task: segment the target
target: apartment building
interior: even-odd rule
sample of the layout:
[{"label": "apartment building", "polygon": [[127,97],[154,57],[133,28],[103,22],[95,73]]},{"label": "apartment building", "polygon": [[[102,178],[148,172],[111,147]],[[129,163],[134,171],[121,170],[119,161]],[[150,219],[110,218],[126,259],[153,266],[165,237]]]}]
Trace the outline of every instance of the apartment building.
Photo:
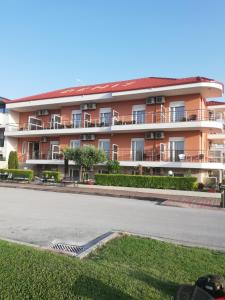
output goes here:
[{"label": "apartment building", "polygon": [[[180,78],[182,79],[149,77],[145,78],[69,88],[10,101],[6,105],[9,112],[9,123],[5,132],[10,149],[17,149],[21,166],[32,168],[38,171],[45,169],[58,169],[62,171],[64,162],[61,150],[66,147],[81,147],[85,145],[93,145],[104,150],[110,159],[118,160],[124,172],[132,174],[140,171],[146,174],[164,175],[173,174],[179,176],[193,175],[198,177],[199,182],[204,182],[207,177],[214,176],[220,181],[222,180],[224,166],[224,143],[222,138],[224,126],[224,105],[213,105],[214,102],[207,102],[209,98],[221,97],[223,93],[223,84],[215,80],[201,77]],[[70,175],[76,177],[78,173],[75,165],[70,161],[69,166]],[[95,171],[104,172],[104,165],[98,165]],[[215,138],[222,135],[220,141]]]}]

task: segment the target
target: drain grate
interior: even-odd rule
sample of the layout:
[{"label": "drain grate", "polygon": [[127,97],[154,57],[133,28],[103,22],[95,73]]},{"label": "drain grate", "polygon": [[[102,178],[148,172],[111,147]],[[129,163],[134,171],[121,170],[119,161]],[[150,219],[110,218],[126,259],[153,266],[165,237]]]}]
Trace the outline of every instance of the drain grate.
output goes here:
[{"label": "drain grate", "polygon": [[83,245],[76,245],[67,243],[57,240],[53,241],[50,245],[49,248],[58,252],[63,253],[74,256],[77,256],[81,258],[85,257],[89,253],[97,247],[100,246],[109,240],[118,236],[118,233],[114,232],[108,232],[106,233],[101,235],[87,243]]},{"label": "drain grate", "polygon": [[82,252],[84,251],[84,247],[83,246],[71,245],[63,243],[52,243],[50,246],[50,248],[60,252],[66,253],[72,255],[78,255]]}]

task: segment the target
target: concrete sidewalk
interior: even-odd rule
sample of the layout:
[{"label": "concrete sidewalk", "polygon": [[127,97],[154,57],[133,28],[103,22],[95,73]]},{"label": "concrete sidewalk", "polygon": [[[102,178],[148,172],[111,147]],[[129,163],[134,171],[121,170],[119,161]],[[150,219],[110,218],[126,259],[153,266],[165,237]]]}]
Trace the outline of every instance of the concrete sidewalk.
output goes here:
[{"label": "concrete sidewalk", "polygon": [[159,205],[167,206],[186,207],[195,207],[204,208],[219,209],[220,205],[221,197],[219,193],[212,193],[189,191],[168,190],[152,189],[140,188],[107,186],[87,185],[69,186],[64,187],[59,185],[42,185],[22,183],[12,183],[0,182],[0,187],[17,188],[36,190],[56,192],[62,193],[85,194],[126,198],[145,200],[158,202]]}]

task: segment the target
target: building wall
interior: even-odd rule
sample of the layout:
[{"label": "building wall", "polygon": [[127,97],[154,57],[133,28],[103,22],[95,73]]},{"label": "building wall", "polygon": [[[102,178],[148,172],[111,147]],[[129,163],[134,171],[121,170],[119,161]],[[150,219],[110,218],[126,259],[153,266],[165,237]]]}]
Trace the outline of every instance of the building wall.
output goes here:
[{"label": "building wall", "polygon": [[[131,100],[127,101],[123,101],[104,103],[97,103],[97,109],[88,111],[93,121],[99,119],[100,109],[103,108],[110,108],[119,112],[119,116],[123,116],[129,120],[132,113],[132,106],[135,105],[145,104],[146,98],[143,99]],[[198,110],[205,109],[204,104],[200,95],[183,95],[181,96],[173,96],[167,97],[164,106],[163,104],[163,109],[168,110],[171,102],[180,101],[184,101],[185,105],[185,110],[189,111],[190,114],[198,114]],[[73,109],[74,110],[80,110],[80,105],[75,105],[71,106],[62,107],[61,109],[57,109],[49,110],[49,116],[43,116],[37,117],[47,123],[51,121],[51,114],[60,114],[61,116],[62,122],[70,122]],[[146,122],[152,122],[152,114],[150,113],[156,112],[160,112],[161,108],[161,105],[146,105]],[[26,125],[28,121],[29,116],[35,116],[35,111],[30,112],[21,112],[19,115],[19,122],[21,126]]]},{"label": "building wall", "polygon": [[[158,140],[144,140],[144,148],[146,152],[155,150],[159,152],[161,143],[168,145],[170,138],[179,137],[184,139],[184,147],[185,151],[189,151],[191,155],[197,155],[198,152],[201,151],[201,133],[198,131],[191,131],[175,132],[165,132],[165,138]],[[125,161],[129,159],[131,147],[131,143],[132,139],[139,138],[145,139],[145,135],[144,131],[139,133],[130,133],[108,134],[97,134],[95,141],[81,141],[81,145],[92,145],[98,148],[99,140],[102,139],[106,139],[110,140],[111,146],[111,150],[113,144],[117,144],[119,148],[120,155],[121,161],[124,156]],[[41,145],[41,152],[46,154],[50,148],[50,141],[58,141],[61,149],[69,147],[71,140],[80,140],[80,135],[71,135],[67,136],[60,136],[50,137],[47,142],[42,142]],[[22,146],[24,142],[41,142],[42,138],[42,137],[28,137],[18,139],[18,154],[20,158],[22,155]]]}]

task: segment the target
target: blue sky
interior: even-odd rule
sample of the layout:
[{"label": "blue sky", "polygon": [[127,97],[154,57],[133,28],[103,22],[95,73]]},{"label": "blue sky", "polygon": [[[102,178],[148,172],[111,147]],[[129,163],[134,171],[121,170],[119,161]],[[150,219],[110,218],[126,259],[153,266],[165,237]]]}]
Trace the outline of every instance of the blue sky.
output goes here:
[{"label": "blue sky", "polygon": [[0,0],[0,95],[11,99],[67,87],[80,85],[150,76],[173,77],[182,77],[199,75],[213,78],[225,82],[225,0],[138,0],[43,0]]}]

